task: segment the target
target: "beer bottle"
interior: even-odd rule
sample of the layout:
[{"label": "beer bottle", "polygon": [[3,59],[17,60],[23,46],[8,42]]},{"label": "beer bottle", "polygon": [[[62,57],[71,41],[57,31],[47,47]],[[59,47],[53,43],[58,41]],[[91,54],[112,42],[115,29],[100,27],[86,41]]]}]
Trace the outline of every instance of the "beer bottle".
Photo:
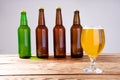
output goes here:
[{"label": "beer bottle", "polygon": [[36,29],[36,47],[37,57],[40,58],[48,58],[48,30],[45,24],[44,11],[44,10],[45,9],[41,8],[40,7],[39,12],[38,25]]},{"label": "beer bottle", "polygon": [[53,36],[54,40],[53,38],[54,44],[54,57],[57,58],[65,58],[66,56],[66,40],[65,36],[66,38],[65,33],[65,29],[63,25],[62,24],[62,19],[61,8],[57,8],[56,11],[56,24],[53,30]]},{"label": "beer bottle", "polygon": [[81,35],[82,27],[80,23],[79,11],[77,9],[75,12],[74,10],[74,15],[73,24],[70,31],[71,35],[70,33],[71,37],[71,57],[74,58],[81,58],[83,55],[83,50],[81,46]]},{"label": "beer bottle", "polygon": [[31,42],[30,33],[30,29],[28,25],[26,13],[26,11],[22,11],[21,14],[20,27],[19,25],[18,32],[18,47],[19,57],[22,58],[30,58],[31,56]]}]

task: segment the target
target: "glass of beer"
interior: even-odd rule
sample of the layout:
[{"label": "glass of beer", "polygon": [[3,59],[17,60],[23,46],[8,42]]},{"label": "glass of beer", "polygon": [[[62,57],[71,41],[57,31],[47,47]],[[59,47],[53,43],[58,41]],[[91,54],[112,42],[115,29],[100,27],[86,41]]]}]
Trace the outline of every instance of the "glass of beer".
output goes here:
[{"label": "glass of beer", "polygon": [[89,27],[87,26],[83,27],[83,28],[81,36],[81,41],[82,47],[83,49],[90,59],[90,66],[84,69],[83,68],[84,72],[97,73],[102,73],[103,72],[99,67],[98,69],[95,65],[95,61],[98,55],[100,54],[104,47],[105,43],[105,37],[104,28],[100,27]]}]

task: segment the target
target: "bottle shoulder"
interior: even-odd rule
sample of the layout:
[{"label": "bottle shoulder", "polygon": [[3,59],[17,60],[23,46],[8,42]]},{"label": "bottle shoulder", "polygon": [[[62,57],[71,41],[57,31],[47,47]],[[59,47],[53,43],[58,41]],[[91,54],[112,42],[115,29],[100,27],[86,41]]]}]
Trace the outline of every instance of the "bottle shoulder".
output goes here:
[{"label": "bottle shoulder", "polygon": [[55,32],[62,32],[60,31],[65,32],[65,27],[61,26],[55,26],[53,30]]},{"label": "bottle shoulder", "polygon": [[39,25],[35,28],[38,29],[44,29],[48,30],[48,28],[44,25]]},{"label": "bottle shoulder", "polygon": [[81,31],[82,30],[82,26],[80,25],[71,25],[73,26],[69,29],[72,31]]},{"label": "bottle shoulder", "polygon": [[56,29],[64,29],[66,28],[62,25],[57,25],[53,28]]},{"label": "bottle shoulder", "polygon": [[19,30],[20,29],[24,30],[22,29],[26,29],[30,30],[30,27],[27,25],[20,25],[18,29]]},{"label": "bottle shoulder", "polygon": [[73,29],[82,29],[82,26],[80,25],[74,25],[74,24],[70,27]]}]

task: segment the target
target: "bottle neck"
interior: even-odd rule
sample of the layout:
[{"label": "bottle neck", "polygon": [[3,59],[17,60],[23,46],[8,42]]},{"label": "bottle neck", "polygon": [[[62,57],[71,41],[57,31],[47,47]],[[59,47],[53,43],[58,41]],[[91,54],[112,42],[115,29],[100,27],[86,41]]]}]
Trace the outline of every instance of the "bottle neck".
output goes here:
[{"label": "bottle neck", "polygon": [[75,11],[74,14],[73,24],[76,25],[80,25],[80,22],[79,11]]},{"label": "bottle neck", "polygon": [[20,25],[28,25],[27,19],[26,12],[21,12],[21,16]]},{"label": "bottle neck", "polygon": [[45,25],[45,21],[44,14],[44,9],[39,9],[39,14],[38,25]]},{"label": "bottle neck", "polygon": [[59,8],[57,9],[56,10],[56,25],[62,25],[62,18],[61,9]]}]

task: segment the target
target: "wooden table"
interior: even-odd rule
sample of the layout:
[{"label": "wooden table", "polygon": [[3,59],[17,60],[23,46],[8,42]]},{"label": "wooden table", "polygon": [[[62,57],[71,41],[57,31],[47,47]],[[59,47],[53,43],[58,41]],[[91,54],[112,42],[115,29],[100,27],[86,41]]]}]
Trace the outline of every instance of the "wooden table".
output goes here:
[{"label": "wooden table", "polygon": [[64,59],[60,59],[52,57],[52,56],[48,59],[39,59],[35,57],[33,57],[30,59],[21,59],[17,56],[19,55],[0,55],[0,80],[120,80],[120,54],[102,54],[97,58],[97,62],[96,65],[102,69],[104,70],[104,72],[100,74],[89,73],[85,73],[81,70],[84,68],[88,66],[89,64],[89,60],[87,56],[86,55],[82,58],[76,59],[69,57],[71,56],[66,56],[68,57]]}]

